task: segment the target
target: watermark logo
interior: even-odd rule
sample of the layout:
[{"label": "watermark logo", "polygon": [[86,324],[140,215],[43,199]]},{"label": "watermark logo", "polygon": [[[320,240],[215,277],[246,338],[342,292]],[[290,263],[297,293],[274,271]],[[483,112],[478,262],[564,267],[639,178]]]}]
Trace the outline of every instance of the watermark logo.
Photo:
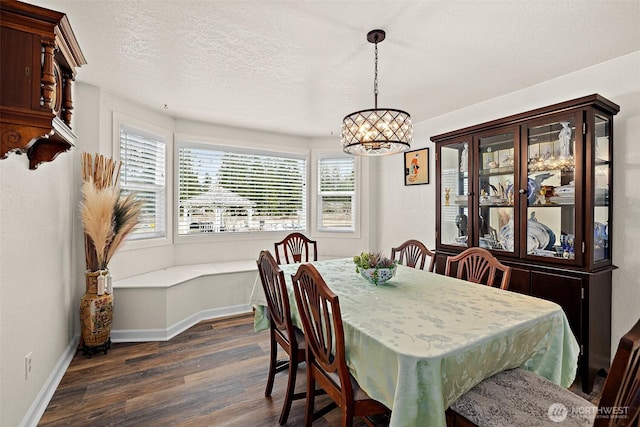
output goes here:
[{"label": "watermark logo", "polygon": [[567,408],[564,404],[556,402],[549,406],[547,415],[550,420],[556,423],[560,423],[566,420],[568,416],[593,419],[598,418],[616,419],[618,418],[625,419],[629,417],[629,407],[603,407],[591,406],[573,407]]},{"label": "watermark logo", "polygon": [[625,419],[629,417],[628,412],[629,414],[629,407],[599,407],[596,413],[596,418],[603,418],[614,419],[618,418],[621,419]]},{"label": "watermark logo", "polygon": [[568,414],[568,410],[566,406],[561,403],[554,403],[549,406],[548,412],[548,418],[552,421],[558,423],[562,422],[566,419]]}]

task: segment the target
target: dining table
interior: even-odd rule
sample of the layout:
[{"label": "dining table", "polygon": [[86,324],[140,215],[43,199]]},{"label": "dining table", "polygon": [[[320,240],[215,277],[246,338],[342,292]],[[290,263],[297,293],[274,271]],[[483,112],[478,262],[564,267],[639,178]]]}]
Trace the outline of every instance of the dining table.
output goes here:
[{"label": "dining table", "polygon": [[[575,378],[579,347],[561,307],[553,302],[434,273],[399,265],[394,278],[376,286],[357,274],[351,258],[316,261],[312,262],[330,288],[338,295],[342,314],[347,364],[352,374],[365,392],[391,409],[390,426],[445,427],[446,423],[445,411],[458,398],[486,378],[507,369],[522,368],[534,372],[564,387],[569,387]],[[251,293],[250,302],[255,308],[254,329],[258,331],[269,328],[267,304],[259,278]],[[295,301],[291,276],[295,274],[300,264],[279,265],[285,275],[293,323],[302,328]]]}]

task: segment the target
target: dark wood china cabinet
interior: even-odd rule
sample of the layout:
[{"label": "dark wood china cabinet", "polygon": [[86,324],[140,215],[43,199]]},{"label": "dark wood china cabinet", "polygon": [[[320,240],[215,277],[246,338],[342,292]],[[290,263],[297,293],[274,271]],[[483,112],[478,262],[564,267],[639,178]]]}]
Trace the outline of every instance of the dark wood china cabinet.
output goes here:
[{"label": "dark wood china cabinet", "polygon": [[1,0],[0,5],[0,48],[2,55],[0,66],[0,159],[6,158],[8,152],[26,153],[29,159],[29,169],[36,169],[40,163],[53,160],[59,153],[69,150],[76,138],[71,129],[71,121],[73,106],[71,86],[76,74],[76,68],[87,64],[65,14],[14,0]]},{"label": "dark wood china cabinet", "polygon": [[592,95],[431,137],[436,145],[436,226],[437,272],[443,272],[446,257],[460,252],[468,247],[485,247],[512,269],[510,290],[554,301],[562,306],[580,346],[579,375],[585,391],[591,391],[598,370],[609,370],[611,342],[611,291],[613,266],[611,256],[612,241],[610,232],[613,222],[613,117],[619,110],[619,106],[599,95]]}]

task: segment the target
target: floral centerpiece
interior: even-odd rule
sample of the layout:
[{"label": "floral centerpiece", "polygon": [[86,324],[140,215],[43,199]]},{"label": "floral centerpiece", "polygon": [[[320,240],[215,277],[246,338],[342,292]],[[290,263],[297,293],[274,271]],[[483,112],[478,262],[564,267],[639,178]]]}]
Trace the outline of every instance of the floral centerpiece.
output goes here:
[{"label": "floral centerpiece", "polygon": [[80,302],[80,312],[82,331],[82,351],[89,356],[98,351],[106,352],[110,347],[110,335],[113,307],[113,298],[108,263],[127,236],[137,224],[143,202],[132,194],[123,194],[118,186],[120,164],[112,159],[96,154],[94,159],[89,153],[82,153],[82,175],[83,180],[81,209],[81,218],[84,229],[86,268],[85,274],[86,282],[86,292]]},{"label": "floral centerpiece", "polygon": [[374,253],[367,253],[363,252],[359,256],[355,256],[353,259],[354,264],[356,264],[356,272],[361,274],[361,276],[371,283],[376,285],[384,283],[394,277],[397,269],[397,261],[395,261],[383,256],[380,252]]}]

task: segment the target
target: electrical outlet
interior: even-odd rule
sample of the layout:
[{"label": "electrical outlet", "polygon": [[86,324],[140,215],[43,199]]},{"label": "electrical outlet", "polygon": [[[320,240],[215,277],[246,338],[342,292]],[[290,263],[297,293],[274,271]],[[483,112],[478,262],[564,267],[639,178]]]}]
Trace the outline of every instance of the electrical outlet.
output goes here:
[{"label": "electrical outlet", "polygon": [[31,374],[32,368],[32,352],[29,352],[25,357],[25,381],[28,380]]}]

